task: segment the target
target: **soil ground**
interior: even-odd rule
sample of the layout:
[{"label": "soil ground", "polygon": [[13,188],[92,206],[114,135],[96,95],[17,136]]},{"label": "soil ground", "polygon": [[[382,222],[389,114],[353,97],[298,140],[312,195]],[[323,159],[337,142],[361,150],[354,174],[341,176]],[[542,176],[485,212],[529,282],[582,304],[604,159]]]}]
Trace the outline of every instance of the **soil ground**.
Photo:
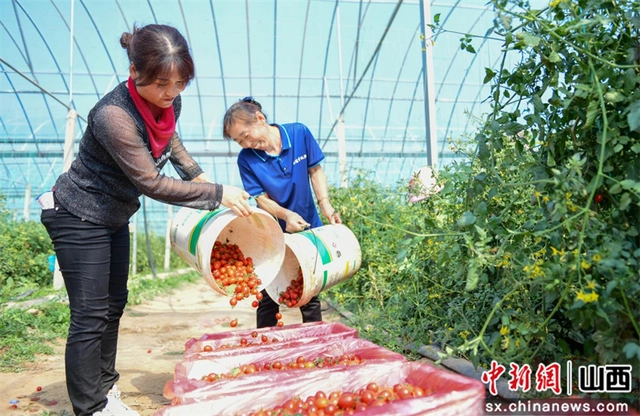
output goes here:
[{"label": "soil ground", "polygon": [[[206,333],[224,332],[232,330],[255,328],[255,311],[248,302],[241,302],[232,310],[227,297],[217,294],[203,280],[198,283],[188,285],[168,295],[158,297],[141,305],[127,306],[121,322],[117,366],[120,376],[118,387],[122,392],[123,401],[143,416],[150,415],[170,402],[162,395],[166,382],[172,379],[175,367],[182,359],[185,343],[192,338],[197,338]],[[22,415],[74,415],[66,392],[64,368],[64,340],[60,339],[55,348],[55,354],[39,356],[27,370],[19,373],[0,373],[0,414],[5,416]],[[301,322],[301,315],[298,309],[281,308],[285,325]],[[323,318],[326,322],[339,320],[340,315],[323,301]],[[234,318],[238,318],[238,326],[232,329],[228,324]],[[17,409],[11,409],[10,400],[18,400]]]}]

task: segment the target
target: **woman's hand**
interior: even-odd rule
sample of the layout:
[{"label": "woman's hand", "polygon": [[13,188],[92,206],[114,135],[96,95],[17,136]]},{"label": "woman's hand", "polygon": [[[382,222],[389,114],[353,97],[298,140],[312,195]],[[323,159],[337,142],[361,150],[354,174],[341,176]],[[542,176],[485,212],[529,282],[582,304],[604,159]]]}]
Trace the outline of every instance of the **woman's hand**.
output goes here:
[{"label": "woman's hand", "polygon": [[342,224],[342,223],[339,212],[335,211],[333,211],[333,212],[328,218],[331,224]]},{"label": "woman's hand", "polygon": [[329,220],[330,224],[340,224],[342,223],[339,212],[336,211],[331,204],[328,197],[324,197],[318,203],[321,210],[324,216]]},{"label": "woman's hand", "polygon": [[289,233],[294,233],[302,231],[310,227],[310,224],[305,221],[300,215],[292,211],[291,211],[285,216],[284,220],[286,223],[286,227],[285,231]]},{"label": "woman's hand", "polygon": [[229,208],[240,217],[249,217],[253,212],[253,208],[249,205],[248,200],[250,196],[246,191],[236,187],[228,185],[223,185],[223,193],[221,203],[220,204]]}]

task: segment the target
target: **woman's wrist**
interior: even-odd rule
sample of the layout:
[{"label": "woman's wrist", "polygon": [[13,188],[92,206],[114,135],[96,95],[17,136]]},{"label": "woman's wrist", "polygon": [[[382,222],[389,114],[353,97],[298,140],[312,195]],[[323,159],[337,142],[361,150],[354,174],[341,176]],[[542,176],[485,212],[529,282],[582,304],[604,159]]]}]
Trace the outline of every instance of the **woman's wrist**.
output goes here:
[{"label": "woman's wrist", "polygon": [[295,212],[291,211],[285,211],[285,214],[283,218],[282,216],[282,221],[283,219],[286,223],[287,222],[287,218],[292,214]]},{"label": "woman's wrist", "polygon": [[317,199],[319,200],[317,202],[317,203],[319,206],[323,204],[324,203],[329,203],[330,201],[328,196]]}]

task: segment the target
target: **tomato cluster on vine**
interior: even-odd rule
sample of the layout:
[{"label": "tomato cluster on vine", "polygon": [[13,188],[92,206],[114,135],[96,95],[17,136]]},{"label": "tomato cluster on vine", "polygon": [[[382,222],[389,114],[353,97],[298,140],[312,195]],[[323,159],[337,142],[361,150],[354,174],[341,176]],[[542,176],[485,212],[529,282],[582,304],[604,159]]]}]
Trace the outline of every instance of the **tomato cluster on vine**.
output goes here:
[{"label": "tomato cluster on vine", "polygon": [[391,387],[387,386],[379,387],[377,383],[371,382],[365,387],[356,392],[344,391],[333,391],[328,394],[319,390],[315,395],[305,398],[295,397],[272,409],[262,409],[248,414],[248,416],[288,416],[292,415],[313,416],[341,416],[354,414],[364,411],[369,408],[383,406],[389,402],[416,397],[422,397],[428,394],[425,390],[418,386],[410,383],[399,383]]},{"label": "tomato cluster on vine", "polygon": [[343,355],[332,357],[319,357],[308,360],[303,356],[299,356],[295,359],[287,362],[277,360],[269,362],[257,363],[253,363],[237,367],[226,373],[212,373],[202,376],[200,380],[211,382],[221,379],[235,378],[244,375],[262,371],[307,369],[332,367],[338,365],[359,365],[366,361],[356,354],[343,354]]},{"label": "tomato cluster on vine", "polygon": [[304,287],[304,282],[302,269],[298,267],[298,272],[296,278],[290,281],[290,285],[288,285],[285,291],[280,292],[279,296],[278,303],[284,304],[288,307],[293,307],[297,305],[301,298],[303,293]]},{"label": "tomato cluster on vine", "polygon": [[216,241],[212,250],[211,255],[210,263],[212,275],[218,286],[226,290],[233,289],[229,302],[231,306],[236,306],[238,302],[253,296],[256,298],[252,303],[253,308],[257,308],[263,296],[258,287],[262,283],[255,271],[252,257],[245,257],[237,244],[223,243],[220,241]]}]

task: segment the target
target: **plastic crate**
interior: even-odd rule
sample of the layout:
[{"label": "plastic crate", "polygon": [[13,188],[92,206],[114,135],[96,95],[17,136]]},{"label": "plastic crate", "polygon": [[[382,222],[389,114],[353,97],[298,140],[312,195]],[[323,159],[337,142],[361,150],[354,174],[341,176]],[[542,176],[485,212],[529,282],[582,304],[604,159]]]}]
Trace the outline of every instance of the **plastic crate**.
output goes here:
[{"label": "plastic crate", "polygon": [[429,393],[423,397],[394,401],[380,407],[371,408],[357,414],[368,415],[436,415],[441,416],[452,415],[484,415],[485,387],[479,381],[439,369],[427,363],[400,361],[383,362],[338,368],[334,367],[306,372],[302,371],[292,377],[290,372],[270,372],[258,373],[262,377],[251,377],[252,384],[247,382],[249,377],[228,380],[215,386],[205,397],[187,393],[183,398],[184,404],[169,406],[158,410],[153,416],[167,416],[203,414],[212,415],[240,415],[261,409],[268,409],[281,404],[294,397],[305,398],[321,390],[327,393],[334,390],[349,391],[358,391],[372,381],[381,386],[392,386],[398,383],[410,383],[419,386]]}]

